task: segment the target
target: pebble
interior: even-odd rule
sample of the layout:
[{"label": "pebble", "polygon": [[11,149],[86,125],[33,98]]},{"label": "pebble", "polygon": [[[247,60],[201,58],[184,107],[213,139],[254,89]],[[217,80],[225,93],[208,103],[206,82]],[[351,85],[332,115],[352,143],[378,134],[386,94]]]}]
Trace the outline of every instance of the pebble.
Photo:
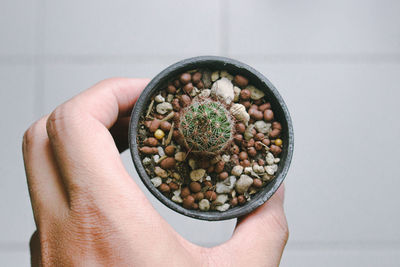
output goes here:
[{"label": "pebble", "polygon": [[226,203],[225,204],[218,206],[217,205],[215,209],[218,211],[223,212],[229,209],[230,205],[231,204]]},{"label": "pebble", "polygon": [[203,199],[197,204],[199,205],[199,209],[203,211],[208,211],[210,208],[210,203],[208,199]]},{"label": "pebble", "polygon": [[166,155],[165,154],[164,150],[160,145],[158,148],[157,146],[158,154],[161,158],[162,157]]},{"label": "pebble", "polygon": [[241,87],[242,87],[242,88],[247,86],[248,84],[248,79],[240,75],[236,75],[234,78],[234,80],[235,84],[236,84]]},{"label": "pebble", "polygon": [[254,164],[253,167],[253,171],[258,174],[261,174],[265,172],[264,167],[257,164]]},{"label": "pebble", "polygon": [[241,175],[238,181],[236,182],[236,186],[235,186],[237,193],[242,194],[247,191],[252,184],[253,184],[253,180],[250,176],[246,175]]},{"label": "pebble", "polygon": [[208,98],[210,96],[211,92],[211,90],[209,89],[204,89],[204,91],[203,89],[199,95],[200,97],[204,98]]},{"label": "pebble", "polygon": [[248,141],[254,137],[254,133],[253,130],[255,127],[255,125],[254,124],[250,124],[246,129],[244,134],[244,138],[247,142]]},{"label": "pebble", "polygon": [[192,91],[190,93],[191,96],[193,97],[197,96],[200,92],[200,91],[197,87],[193,87]]},{"label": "pebble", "polygon": [[230,80],[231,81],[235,78],[227,72],[229,71],[224,70],[220,72],[220,76],[223,77],[224,77]]},{"label": "pebble", "polygon": [[213,73],[212,71],[211,77],[211,81],[214,82],[219,79],[220,75],[219,77],[219,71],[214,71]]},{"label": "pebble", "polygon": [[158,104],[156,107],[156,111],[160,114],[164,115],[165,114],[168,112],[172,111],[172,109],[173,109],[171,104],[167,102],[165,102]]},{"label": "pebble", "polygon": [[267,173],[266,173],[262,176],[262,180],[266,182],[270,181],[271,179],[272,181],[273,176],[272,176]]},{"label": "pebble", "polygon": [[145,157],[142,162],[144,166],[147,166],[151,164],[151,159],[149,157]]},{"label": "pebble", "polygon": [[157,163],[158,163],[158,162],[160,158],[161,157],[157,154],[158,155],[154,155],[153,158],[154,162]]},{"label": "pebble", "polygon": [[231,171],[231,174],[236,176],[239,177],[242,173],[244,168],[242,167],[244,166],[239,165],[237,165],[233,167]]},{"label": "pebble", "polygon": [[192,170],[196,169],[196,161],[193,159],[189,159],[188,164],[191,168]]},{"label": "pebble", "polygon": [[159,177],[154,177],[156,178],[152,178],[151,181],[155,187],[159,187],[162,183],[162,179]]},{"label": "pebble", "polygon": [[171,103],[174,97],[174,95],[172,94],[168,94],[167,97],[167,102]]},{"label": "pebble", "polygon": [[172,196],[171,200],[177,203],[182,203],[183,201],[183,200],[179,195],[176,195]]},{"label": "pebble", "polygon": [[153,99],[158,103],[160,103],[165,102],[165,98],[160,95],[158,95]]},{"label": "pebble", "polygon": [[269,165],[265,166],[265,171],[268,173],[266,174],[273,175],[274,175],[278,168],[278,165],[274,164],[273,165]]},{"label": "pebble", "polygon": [[239,87],[235,86],[234,85],[233,91],[234,89],[234,97],[233,101],[236,102],[238,102],[239,101],[241,89]]},{"label": "pebble", "polygon": [[230,193],[233,189],[235,185],[236,181],[236,177],[235,176],[231,176],[227,179],[226,179],[223,181],[216,184],[216,192],[220,194],[223,193]]},{"label": "pebble", "polygon": [[229,162],[230,160],[230,155],[228,155],[224,154],[223,156],[222,154],[222,160],[225,162]]},{"label": "pebble", "polygon": [[164,169],[170,169],[174,168],[176,164],[176,160],[172,157],[168,157],[164,159],[160,162],[160,167]]},{"label": "pebble", "polygon": [[275,158],[274,157],[272,153],[268,152],[266,156],[266,161],[268,165],[273,165],[274,163]]},{"label": "pebble", "polygon": [[158,166],[156,166],[154,170],[154,173],[158,176],[162,178],[167,178],[168,176],[168,175],[167,171]]},{"label": "pebble", "polygon": [[256,100],[258,100],[265,96],[264,92],[263,92],[255,87],[251,85],[245,88],[251,92],[251,99]]},{"label": "pebble", "polygon": [[174,157],[176,161],[182,162],[183,160],[184,162],[185,156],[186,158],[186,153],[184,152],[177,152]]},{"label": "pebble", "polygon": [[228,195],[226,194],[218,194],[216,200],[213,202],[217,205],[223,205],[228,199]]},{"label": "pebble", "polygon": [[204,169],[196,169],[198,170],[194,170],[190,172],[190,177],[192,181],[198,181],[202,178],[203,178],[206,172],[206,170]]},{"label": "pebble", "polygon": [[206,88],[210,88],[211,86],[212,81],[211,80],[211,75],[212,75],[210,71],[204,71],[203,73],[202,80],[204,84],[205,89]]},{"label": "pebble", "polygon": [[260,121],[256,121],[254,125],[255,129],[260,133],[266,134],[270,131],[271,127],[271,123],[266,123],[265,121],[259,120]]},{"label": "pebble", "polygon": [[276,164],[280,162],[280,158],[275,158],[274,160],[274,164],[275,162]]},{"label": "pebble", "polygon": [[211,93],[212,95],[216,95],[219,100],[224,103],[228,105],[233,101],[234,97],[233,85],[231,81],[225,77],[224,77],[212,84]]},{"label": "pebble", "polygon": [[235,103],[235,105],[234,103],[230,109],[231,114],[238,120],[243,122],[247,125],[250,119],[250,117],[246,110],[245,106],[244,105]]}]

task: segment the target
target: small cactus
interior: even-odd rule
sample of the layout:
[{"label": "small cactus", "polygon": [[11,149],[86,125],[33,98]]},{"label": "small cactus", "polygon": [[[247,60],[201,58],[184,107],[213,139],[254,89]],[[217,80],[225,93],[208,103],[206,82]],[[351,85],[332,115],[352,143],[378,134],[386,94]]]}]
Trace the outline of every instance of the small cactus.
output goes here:
[{"label": "small cactus", "polygon": [[226,108],[219,102],[213,101],[209,99],[201,99],[195,98],[192,102],[192,104],[182,111],[180,120],[179,129],[183,135],[186,142],[190,150],[194,152],[199,152],[217,154],[226,148],[232,139],[233,134],[232,119]]}]

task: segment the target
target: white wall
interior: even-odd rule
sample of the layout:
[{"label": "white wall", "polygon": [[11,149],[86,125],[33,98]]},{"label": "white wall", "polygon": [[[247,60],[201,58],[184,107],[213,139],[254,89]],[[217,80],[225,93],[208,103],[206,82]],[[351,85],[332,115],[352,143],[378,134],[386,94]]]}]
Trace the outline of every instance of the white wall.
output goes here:
[{"label": "white wall", "polygon": [[[282,261],[283,266],[400,266],[400,197],[398,190],[400,183],[399,151],[400,147],[399,99],[400,55],[400,2],[393,0],[283,1],[263,0],[241,1],[228,0],[184,1],[99,1],[1,0],[0,5],[0,110],[2,115],[0,146],[0,261],[2,266],[25,266],[29,264],[28,241],[34,226],[22,163],[21,146],[23,132],[32,122],[53,109],[62,102],[100,80],[113,76],[152,77],[168,65],[186,57],[208,54],[228,56],[244,61],[262,72],[274,83],[286,101],[293,119],[295,134],[295,153],[291,169],[286,180],[287,195],[285,204],[291,232],[290,239]],[[186,218],[167,209],[150,196],[139,181],[128,153],[122,155],[128,170],[143,189],[154,205],[176,230],[193,242],[208,246],[222,242],[230,237],[235,221],[209,223]]]}]

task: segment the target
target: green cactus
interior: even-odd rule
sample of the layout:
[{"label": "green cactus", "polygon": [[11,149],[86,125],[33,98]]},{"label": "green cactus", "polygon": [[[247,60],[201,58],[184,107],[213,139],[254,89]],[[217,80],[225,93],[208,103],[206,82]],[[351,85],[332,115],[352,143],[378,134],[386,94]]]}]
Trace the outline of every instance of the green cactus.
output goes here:
[{"label": "green cactus", "polygon": [[189,148],[194,152],[201,152],[217,154],[223,150],[229,143],[232,139],[233,134],[232,119],[226,108],[220,103],[208,99],[204,100],[195,98],[192,102],[192,104],[185,109],[181,114],[179,128],[182,133]]}]

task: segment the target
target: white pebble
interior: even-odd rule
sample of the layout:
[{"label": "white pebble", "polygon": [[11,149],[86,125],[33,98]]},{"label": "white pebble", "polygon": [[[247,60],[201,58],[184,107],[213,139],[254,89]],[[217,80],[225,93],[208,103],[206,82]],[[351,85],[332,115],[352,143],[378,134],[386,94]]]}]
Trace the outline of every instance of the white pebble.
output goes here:
[{"label": "white pebble", "polygon": [[203,199],[199,202],[198,206],[199,204],[199,209],[203,211],[208,211],[210,208],[210,204],[209,200],[205,199]]},{"label": "white pebble", "polygon": [[199,95],[200,97],[204,98],[208,98],[210,96],[211,92],[211,90],[209,89],[204,89],[204,91],[203,89]]},{"label": "white pebble", "polygon": [[247,125],[250,119],[250,117],[246,110],[245,106],[241,104],[235,103],[235,105],[234,103],[230,109],[231,114],[238,120],[243,122]]},{"label": "white pebble", "polygon": [[266,156],[266,161],[268,165],[270,165],[274,164],[274,157],[272,153],[268,152]]},{"label": "white pebble", "polygon": [[266,173],[262,176],[262,180],[265,182],[269,182],[268,181],[272,180],[273,176],[272,176],[267,173]]},{"label": "white pebble", "polygon": [[174,95],[172,94],[168,94],[167,97],[167,102],[172,102],[172,101],[174,97]]},{"label": "white pebble", "polygon": [[228,155],[224,154],[223,156],[222,154],[222,160],[225,162],[229,162],[230,160],[230,155]]},{"label": "white pebble", "polygon": [[204,179],[207,181],[211,181],[212,180],[210,176],[208,176]]},{"label": "white pebble", "polygon": [[168,112],[172,111],[172,109],[173,109],[171,104],[167,102],[165,102],[158,104],[156,107],[156,111],[160,114],[162,115],[167,113]]},{"label": "white pebble", "polygon": [[184,152],[177,152],[174,157],[176,161],[182,162],[185,158],[186,157],[186,153]]},{"label": "white pebble", "polygon": [[177,203],[182,203],[183,202],[182,198],[178,195],[174,195],[173,197],[172,195],[172,199],[171,197],[172,201],[173,201]]},{"label": "white pebble", "polygon": [[232,81],[234,77],[231,75],[225,70],[224,70],[220,72],[220,76],[223,77],[224,77],[230,80],[231,81]]},{"label": "white pebble", "polygon": [[250,176],[246,175],[241,175],[238,181],[236,183],[236,187],[235,185],[236,190],[239,194],[243,194],[243,193],[247,192],[248,188],[253,184],[253,180]]},{"label": "white pebble", "polygon": [[244,137],[246,141],[247,141],[254,137],[254,133],[253,135],[252,131],[255,127],[254,124],[250,124],[246,129],[244,133]]},{"label": "white pebble", "polygon": [[231,204],[226,204],[228,203],[221,205],[220,206],[216,206],[216,207],[215,209],[221,212],[223,212],[229,209],[230,205]]},{"label": "white pebble", "polygon": [[156,155],[153,155],[153,159],[156,164],[159,160],[160,158],[160,157],[157,153]]},{"label": "white pebble", "polygon": [[198,170],[194,170],[190,172],[190,177],[192,181],[198,181],[202,178],[203,178],[206,172],[206,170],[204,169],[196,169]]},{"label": "white pebble", "polygon": [[211,81],[214,82],[219,79],[219,71],[214,71],[211,75]]},{"label": "white pebble", "polygon": [[258,174],[261,174],[265,172],[264,167],[257,164],[254,164],[253,167],[253,171]]},{"label": "white pebble", "polygon": [[160,157],[166,156],[165,155],[164,150],[160,145],[158,148],[157,146],[158,154]]},{"label": "white pebble", "polygon": [[162,178],[167,178],[168,176],[168,175],[167,171],[166,171],[158,166],[156,166],[154,170],[154,173],[158,176]]},{"label": "white pebble", "polygon": [[193,159],[189,159],[188,164],[191,168],[192,170],[196,169],[196,161]]},{"label": "white pebble", "polygon": [[145,157],[142,162],[144,166],[145,165],[146,166],[151,164],[151,159],[149,157]]},{"label": "white pebble", "polygon": [[211,93],[212,95],[216,95],[220,101],[228,105],[233,101],[234,97],[233,85],[231,81],[224,77],[212,84]]},{"label": "white pebble", "polygon": [[192,91],[190,93],[191,96],[194,97],[201,92],[200,91],[197,87],[194,87]]},{"label": "white pebble", "polygon": [[278,168],[278,165],[274,164],[272,165],[265,166],[265,171],[270,175],[274,175]]},{"label": "white pebble", "polygon": [[280,158],[275,158],[274,161],[274,163],[279,163],[280,162]]},{"label": "white pebble", "polygon": [[153,178],[150,180],[153,184],[155,187],[159,187],[162,183],[162,179],[160,177],[156,177],[154,178]]},{"label": "white pebble", "polygon": [[160,103],[165,102],[165,98],[160,95],[158,95],[153,99],[158,103]]},{"label": "white pebble", "polygon": [[226,194],[218,194],[216,199],[214,203],[217,205],[223,205],[228,199],[228,195]]},{"label": "white pebble", "polygon": [[237,165],[233,167],[231,171],[231,174],[236,176],[238,177],[242,174],[243,170],[243,166],[239,165]]},{"label": "white pebble", "polygon": [[259,132],[265,134],[266,134],[270,131],[271,125],[271,123],[266,123],[265,121],[261,120],[260,121],[256,121],[254,125],[255,129]]},{"label": "white pebble", "polygon": [[234,102],[238,102],[239,101],[241,89],[239,87],[235,86],[234,87]]},{"label": "white pebble", "polygon": [[234,176],[230,176],[230,177],[221,182],[218,182],[216,185],[216,192],[220,194],[223,193],[230,193],[233,189],[235,185],[236,181],[236,177]]},{"label": "white pebble", "polygon": [[258,100],[265,96],[264,92],[263,92],[255,87],[251,85],[245,88],[251,92],[251,99],[256,100]]}]

